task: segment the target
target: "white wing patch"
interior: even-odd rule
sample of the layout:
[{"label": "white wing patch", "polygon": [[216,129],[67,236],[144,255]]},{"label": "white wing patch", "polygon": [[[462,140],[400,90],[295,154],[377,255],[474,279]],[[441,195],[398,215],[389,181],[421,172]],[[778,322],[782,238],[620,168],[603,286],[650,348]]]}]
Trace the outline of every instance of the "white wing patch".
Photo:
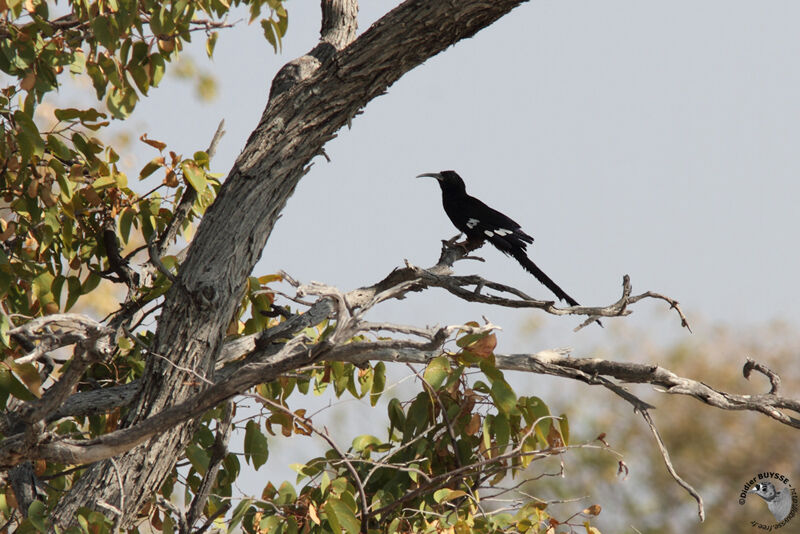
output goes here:
[{"label": "white wing patch", "polygon": [[484,234],[488,237],[493,237],[493,232],[489,230],[484,230]]},{"label": "white wing patch", "polygon": [[466,224],[469,229],[472,229],[479,224],[480,220],[473,218],[469,218]]},{"label": "white wing patch", "polygon": [[511,230],[503,229],[498,229],[494,231],[498,236],[505,237],[503,236],[509,235],[513,233]]}]

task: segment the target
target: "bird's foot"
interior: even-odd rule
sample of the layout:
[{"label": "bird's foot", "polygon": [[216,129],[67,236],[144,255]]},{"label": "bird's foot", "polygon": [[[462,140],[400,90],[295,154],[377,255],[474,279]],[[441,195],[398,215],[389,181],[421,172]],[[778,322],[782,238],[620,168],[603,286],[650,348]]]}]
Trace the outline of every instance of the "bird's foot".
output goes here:
[{"label": "bird's foot", "polygon": [[451,246],[458,247],[463,249],[465,254],[468,254],[473,251],[479,248],[484,244],[484,240],[467,238],[463,241],[459,242],[451,242],[449,243]]}]

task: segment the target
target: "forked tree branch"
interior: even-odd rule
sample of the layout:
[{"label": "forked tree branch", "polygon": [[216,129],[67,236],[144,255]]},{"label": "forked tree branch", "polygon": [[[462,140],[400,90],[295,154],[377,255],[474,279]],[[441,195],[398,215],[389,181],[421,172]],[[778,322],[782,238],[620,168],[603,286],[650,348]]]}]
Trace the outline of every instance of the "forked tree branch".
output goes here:
[{"label": "forked tree branch", "polygon": [[[13,465],[28,459],[44,458],[73,464],[90,462],[115,455],[174,425],[194,418],[223,401],[246,391],[251,387],[322,359],[344,361],[362,365],[374,360],[424,364],[442,353],[441,346],[457,330],[488,331],[496,327],[490,324],[477,328],[460,325],[433,329],[369,322],[362,319],[365,312],[384,300],[402,298],[410,291],[419,291],[431,286],[425,280],[436,280],[436,287],[463,287],[463,280],[512,295],[517,299],[488,296],[469,291],[462,298],[469,300],[491,298],[493,304],[522,308],[521,303],[529,303],[546,311],[561,310],[548,302],[531,299],[515,288],[473,277],[453,277],[446,275],[453,263],[469,252],[446,241],[439,263],[428,269],[409,267],[396,270],[378,283],[346,293],[320,283],[304,286],[285,276],[297,288],[299,294],[319,297],[306,313],[294,316],[246,342],[232,342],[236,354],[223,354],[222,360],[228,360],[249,350],[243,359],[224,366],[219,370],[210,388],[129,428],[119,430],[90,441],[60,440],[32,443],[30,433],[14,435],[0,443],[0,465]],[[775,395],[777,375],[760,364],[749,362],[744,372],[754,369],[769,377],[773,386],[772,391],[764,395],[737,395],[716,390],[702,382],[680,376],[659,366],[588,358],[572,358],[563,350],[531,354],[495,355],[497,368],[558,376],[608,388],[644,413],[651,406],[626,390],[620,383],[639,383],[653,385],[668,393],[688,395],[721,409],[759,411],[787,425],[800,428],[800,421],[781,410],[800,412],[800,402]],[[104,397],[106,411],[130,401],[136,389],[129,385],[120,388],[119,402],[109,402],[107,391],[76,394],[56,412],[61,416],[84,414],[87,406],[97,407],[86,399]],[[33,326],[43,330],[47,324],[69,325],[64,335],[80,335],[80,326],[97,333],[108,334],[90,319],[59,317],[16,330],[32,340],[44,338]],[[611,312],[628,315],[627,305],[632,299],[641,300],[643,296],[631,297],[627,279],[623,297],[611,306],[566,309],[575,314],[609,317]],[[298,332],[327,318],[336,320],[334,332],[322,343],[310,346]],[[367,342],[348,342],[352,337],[376,329],[414,336]],[[686,320],[673,300],[647,292],[645,296],[667,300],[677,311],[683,324]]]}]

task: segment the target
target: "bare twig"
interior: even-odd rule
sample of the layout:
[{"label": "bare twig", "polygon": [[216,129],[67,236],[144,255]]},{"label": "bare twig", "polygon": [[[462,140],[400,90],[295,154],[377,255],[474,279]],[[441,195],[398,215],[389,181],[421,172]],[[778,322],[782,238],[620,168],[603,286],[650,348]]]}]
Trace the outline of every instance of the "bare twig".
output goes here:
[{"label": "bare twig", "polygon": [[229,502],[226,502],[210,516],[202,526],[196,530],[194,534],[202,534],[211,527],[216,519],[224,515],[230,509],[231,505]]},{"label": "bare twig", "polygon": [[326,426],[321,431],[316,428],[310,418],[299,415],[278,403],[259,395],[253,395],[260,401],[275,409],[284,413],[293,419],[299,420],[306,428],[326,441],[329,445],[339,456],[346,468],[353,478],[353,480],[359,492],[361,511],[361,533],[366,534],[368,525],[368,519],[369,505],[364,487],[364,483],[349,458],[341,449],[332,438]]},{"label": "bare twig", "polygon": [[186,517],[182,510],[161,495],[157,495],[157,501],[159,505],[166,509],[178,519],[178,531],[182,534],[190,532],[186,521]]},{"label": "bare twig", "polygon": [[148,241],[148,250],[150,262],[160,272],[171,282],[175,284],[177,277],[164,266],[161,258],[161,254],[159,254],[158,247],[156,240],[156,234],[154,233]]},{"label": "bare twig", "polygon": [[117,524],[119,520],[124,513],[125,507],[125,490],[124,485],[122,481],[122,476],[118,465],[115,459],[112,457],[107,460],[111,463],[114,470],[116,476],[116,480],[120,490],[119,505],[120,514],[115,517],[115,524]]},{"label": "bare twig", "polygon": [[648,410],[641,410],[641,415],[647,423],[652,433],[668,471],[674,480],[690,494],[697,501],[699,519],[702,523],[705,517],[703,500],[702,497],[694,488],[678,475],[671,461],[670,456],[656,427]]}]

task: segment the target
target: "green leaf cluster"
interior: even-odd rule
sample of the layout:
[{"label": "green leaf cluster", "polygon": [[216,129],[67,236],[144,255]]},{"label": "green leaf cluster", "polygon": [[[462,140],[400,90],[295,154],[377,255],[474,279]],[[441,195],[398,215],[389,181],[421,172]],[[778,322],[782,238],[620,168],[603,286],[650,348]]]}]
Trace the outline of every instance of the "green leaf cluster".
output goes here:
[{"label": "green leaf cluster", "polygon": [[[331,447],[324,455],[292,466],[298,474],[296,483],[267,484],[260,500],[246,500],[239,504],[240,525],[246,533],[358,533],[364,530],[375,533],[418,532],[545,532],[559,522],[548,514],[546,503],[523,499],[517,508],[505,513],[481,514],[480,505],[481,492],[509,478],[519,477],[534,460],[562,453],[569,442],[569,428],[566,416],[553,417],[543,400],[534,396],[518,396],[493,363],[491,352],[496,341],[485,334],[462,336],[457,342],[461,351],[432,359],[421,374],[422,391],[405,402],[393,397],[386,405],[388,426],[385,436],[355,435],[347,451]],[[257,468],[266,456],[268,434],[277,436],[273,426],[278,425],[284,437],[310,435],[318,431],[303,409],[291,411],[286,401],[295,387],[305,394],[310,388],[304,379],[293,378],[259,386],[256,391],[268,399],[265,433],[253,420],[246,424],[245,455]],[[383,363],[359,370],[348,364],[330,361],[320,369],[305,372],[317,393],[332,384],[336,395],[348,393],[357,398],[381,396],[383,386],[375,390],[376,377],[385,375]],[[314,329],[318,339],[324,335],[325,323]],[[366,521],[362,499],[367,503]]]}]

